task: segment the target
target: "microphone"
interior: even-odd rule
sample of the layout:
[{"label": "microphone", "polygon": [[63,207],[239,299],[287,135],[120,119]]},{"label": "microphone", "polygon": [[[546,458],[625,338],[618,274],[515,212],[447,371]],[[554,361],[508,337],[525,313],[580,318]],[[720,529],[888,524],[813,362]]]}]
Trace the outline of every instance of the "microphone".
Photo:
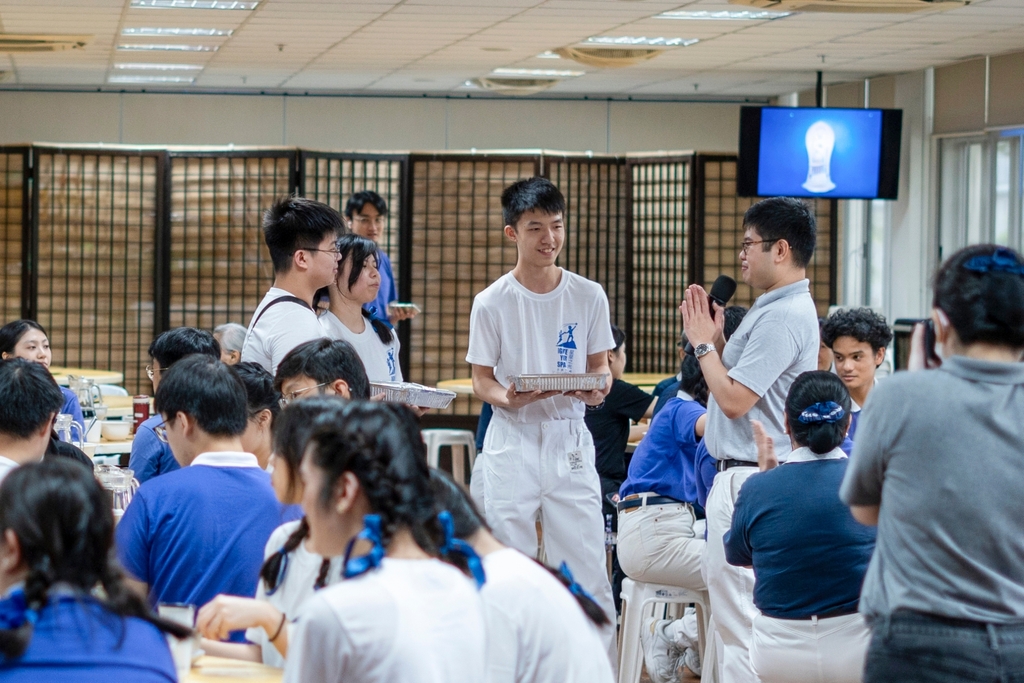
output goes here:
[{"label": "microphone", "polygon": [[[737,282],[732,278],[724,274],[718,276],[714,282],[708,295],[710,300],[721,307],[724,308],[735,292],[737,288]],[[692,356],[694,352],[692,345],[688,340],[684,348],[684,353]]]}]

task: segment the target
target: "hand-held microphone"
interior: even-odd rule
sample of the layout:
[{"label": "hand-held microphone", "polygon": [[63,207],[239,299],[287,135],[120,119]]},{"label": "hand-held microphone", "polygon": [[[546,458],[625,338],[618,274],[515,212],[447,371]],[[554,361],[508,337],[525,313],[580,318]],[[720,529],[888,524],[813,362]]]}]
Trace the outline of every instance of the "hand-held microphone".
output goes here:
[{"label": "hand-held microphone", "polygon": [[[732,278],[726,275],[719,275],[714,282],[708,295],[710,300],[724,309],[734,294],[737,288],[737,282]],[[688,340],[683,351],[688,355],[693,355],[694,350],[692,345]]]}]

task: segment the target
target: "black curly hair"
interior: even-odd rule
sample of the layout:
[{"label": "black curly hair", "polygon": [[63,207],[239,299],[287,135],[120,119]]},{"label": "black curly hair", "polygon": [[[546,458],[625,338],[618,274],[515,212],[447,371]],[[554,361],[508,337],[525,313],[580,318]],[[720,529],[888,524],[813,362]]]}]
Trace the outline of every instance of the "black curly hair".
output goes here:
[{"label": "black curly hair", "polygon": [[860,342],[869,344],[875,354],[881,349],[886,348],[893,338],[893,334],[884,316],[868,308],[839,309],[825,320],[820,329],[822,342],[830,349],[838,338],[848,336]]},{"label": "black curly hair", "polygon": [[1024,275],[997,269],[981,272],[964,267],[974,257],[1000,256],[1008,262],[1015,262],[1018,268],[1024,266],[1024,258],[1017,251],[991,244],[983,244],[965,248],[956,252],[940,267],[935,276],[933,306],[946,313],[962,344],[982,342],[1024,349]]}]

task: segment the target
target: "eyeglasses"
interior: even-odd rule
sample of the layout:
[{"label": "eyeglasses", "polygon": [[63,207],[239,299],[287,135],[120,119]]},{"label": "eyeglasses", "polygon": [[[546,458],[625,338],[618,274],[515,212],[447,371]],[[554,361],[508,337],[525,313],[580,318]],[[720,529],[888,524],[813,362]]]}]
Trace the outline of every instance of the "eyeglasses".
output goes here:
[{"label": "eyeglasses", "polygon": [[314,386],[301,389],[291,392],[279,399],[279,404],[283,409],[292,401],[296,400],[299,395],[311,390],[327,386],[332,382],[325,382]]},{"label": "eyeglasses", "polygon": [[341,254],[337,248],[331,249],[305,248],[298,249],[313,252],[322,252],[332,254],[334,255],[336,259],[340,259]]},{"label": "eyeglasses", "polygon": [[155,427],[154,428],[154,432],[158,439],[160,441],[165,444],[169,443],[167,435],[167,427],[164,423]]},{"label": "eyeglasses", "polygon": [[[146,365],[146,371],[148,378],[152,381],[154,378],[155,371],[153,365]],[[168,367],[160,367],[160,372],[163,373],[170,369],[171,365],[166,366]]]},{"label": "eyeglasses", "polygon": [[741,244],[741,253],[745,255],[748,253],[750,248],[755,245],[760,244],[770,244],[781,240],[783,238],[773,238],[775,239],[752,241],[743,241]]},{"label": "eyeglasses", "polygon": [[366,225],[373,224],[379,226],[384,226],[386,223],[386,216],[378,216],[373,218],[357,215],[352,218],[353,222],[360,225]]}]

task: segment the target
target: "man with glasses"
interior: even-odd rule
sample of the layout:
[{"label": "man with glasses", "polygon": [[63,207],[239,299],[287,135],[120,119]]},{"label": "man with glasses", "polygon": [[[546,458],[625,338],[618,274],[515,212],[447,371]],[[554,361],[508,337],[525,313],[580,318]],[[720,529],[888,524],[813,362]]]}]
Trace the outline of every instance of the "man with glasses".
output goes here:
[{"label": "man with glasses", "polygon": [[[388,210],[385,200],[378,193],[368,190],[354,193],[348,200],[344,212],[347,227],[354,233],[371,240],[379,245],[385,229]],[[371,304],[371,313],[393,325],[402,320],[414,317],[418,313],[413,309],[389,309],[389,304],[398,300],[397,288],[390,260],[383,250],[378,249],[378,271],[380,278],[380,286],[377,297]]]},{"label": "man with glasses", "polygon": [[275,379],[275,387],[281,394],[282,408],[292,401],[323,394],[336,394],[344,398],[365,399],[370,398],[370,388],[364,367],[354,348],[346,341],[323,338],[304,343],[287,354],[279,365]]},{"label": "man with glasses", "polygon": [[[150,344],[148,351],[151,362],[146,368],[155,395],[160,384],[162,375],[174,364],[186,356],[199,353],[220,360],[220,347],[212,334],[204,330],[188,327],[179,327],[163,333]],[[129,465],[140,483],[154,477],[181,468],[167,443],[159,438],[156,429],[164,422],[158,413],[143,422],[137,430],[132,443]]]},{"label": "man with glasses", "polygon": [[326,204],[299,197],[287,197],[278,201],[263,214],[263,232],[275,272],[274,283],[254,312],[248,328],[241,356],[242,362],[256,362],[273,375],[284,356],[295,347],[307,341],[324,337],[325,333],[312,306],[317,290],[334,282],[337,274],[339,254],[335,241],[347,231],[338,213]]},{"label": "man with glasses", "polygon": [[757,454],[751,423],[758,420],[774,442],[775,452],[784,463],[792,447],[784,428],[785,402],[792,382],[803,372],[817,370],[819,339],[817,315],[805,271],[815,249],[816,223],[812,209],[797,199],[779,197],[766,199],[751,206],[744,215],[744,236],[739,255],[742,279],[756,291],[763,291],[727,343],[723,339],[724,311],[710,302],[706,291],[698,285],[689,286],[681,307],[685,334],[693,346],[709,390],[705,443],[718,468],[707,498],[707,545],[702,563],[717,628],[723,640],[721,679],[733,683],[757,682],[748,660],[753,616],[757,613],[752,601],[753,570],[730,566],[725,560],[723,537],[730,529],[736,497],[744,481],[758,471]]}]

